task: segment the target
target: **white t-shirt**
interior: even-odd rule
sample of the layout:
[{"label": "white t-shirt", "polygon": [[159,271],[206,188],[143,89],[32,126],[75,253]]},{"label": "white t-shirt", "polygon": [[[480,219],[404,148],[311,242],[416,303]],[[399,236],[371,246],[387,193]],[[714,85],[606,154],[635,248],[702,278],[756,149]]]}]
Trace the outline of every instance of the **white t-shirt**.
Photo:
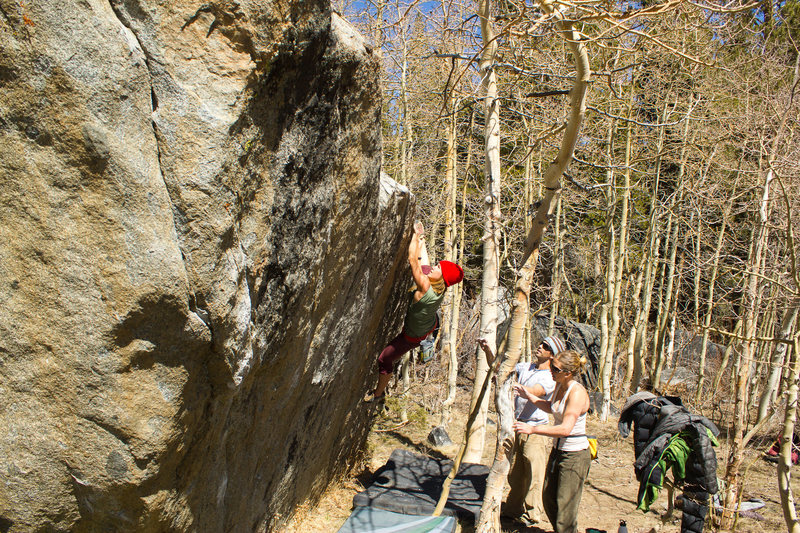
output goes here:
[{"label": "white t-shirt", "polygon": [[[554,390],[555,386],[550,370],[539,370],[534,363],[518,363],[515,368],[518,383],[526,387],[531,387],[537,384],[541,385],[545,391],[544,399],[548,399]],[[519,396],[515,397],[515,418],[520,421],[535,425],[547,424],[549,420],[547,413],[537,408],[529,401]]]}]

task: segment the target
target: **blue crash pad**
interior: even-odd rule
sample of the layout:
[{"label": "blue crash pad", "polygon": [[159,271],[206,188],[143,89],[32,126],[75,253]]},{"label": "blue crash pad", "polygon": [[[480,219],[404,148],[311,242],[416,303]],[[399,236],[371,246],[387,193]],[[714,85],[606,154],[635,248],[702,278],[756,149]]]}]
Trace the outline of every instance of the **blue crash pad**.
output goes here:
[{"label": "blue crash pad", "polygon": [[[438,501],[444,481],[452,467],[452,461],[445,459],[438,459],[418,454],[402,449],[395,449],[386,464],[375,472],[373,483],[365,490],[355,495],[353,501],[354,508],[363,507],[376,508],[409,515],[431,516]],[[448,500],[441,515],[456,516],[469,520],[476,520],[480,512],[489,471],[488,467],[478,464],[465,463],[460,466],[458,474],[451,484]]]},{"label": "blue crash pad", "polygon": [[385,510],[366,507],[360,507],[355,509],[343,526],[339,529],[337,533],[455,533],[457,521],[449,516],[438,516],[440,517],[408,515]]}]

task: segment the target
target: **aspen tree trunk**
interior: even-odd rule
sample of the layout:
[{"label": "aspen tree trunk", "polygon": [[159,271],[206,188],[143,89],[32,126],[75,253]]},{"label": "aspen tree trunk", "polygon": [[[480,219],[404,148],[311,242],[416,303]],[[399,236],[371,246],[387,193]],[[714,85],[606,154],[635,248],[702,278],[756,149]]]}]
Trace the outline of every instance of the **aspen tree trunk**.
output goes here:
[{"label": "aspen tree trunk", "polygon": [[512,309],[511,323],[507,335],[506,349],[498,355],[501,359],[497,380],[496,402],[498,415],[497,447],[487,483],[483,504],[476,528],[476,533],[500,532],[500,507],[513,449],[513,404],[510,393],[514,367],[519,360],[529,308],[530,285],[538,258],[540,246],[544,232],[552,215],[560,189],[561,178],[573,156],[585,110],[586,95],[590,73],[588,54],[580,34],[573,30],[572,23],[564,18],[558,7],[548,3],[541,5],[542,10],[558,19],[558,29],[568,43],[574,57],[576,69],[576,78],[570,94],[570,112],[557,158],[549,165],[543,177],[545,192],[526,240],[521,270],[517,281]]},{"label": "aspen tree trunk", "polygon": [[[780,460],[778,464],[778,482],[782,508],[787,529],[791,533],[800,533],[800,523],[797,514],[791,487],[791,455],[794,439],[794,431],[798,397],[798,384],[800,380],[800,320],[798,316],[798,297],[800,297],[800,271],[798,271],[797,256],[793,231],[792,211],[788,195],[784,189],[783,199],[786,205],[786,248],[790,259],[791,273],[794,284],[794,298],[792,302],[796,322],[795,335],[787,360],[791,362],[785,379],[787,396]],[[800,56],[797,56],[795,65],[794,88],[800,73]]]},{"label": "aspen tree trunk", "polygon": [[635,361],[636,321],[638,321],[642,306],[641,294],[644,282],[645,266],[647,259],[647,254],[643,253],[639,264],[637,268],[637,274],[632,297],[635,307],[633,315],[634,322],[630,328],[626,353],[626,369],[619,392],[622,398],[627,398],[631,390],[631,384],[634,374]]},{"label": "aspen tree trunk", "polygon": [[[746,311],[744,326],[744,340],[742,344],[742,363],[736,377],[736,401],[734,413],[732,446],[729,453],[725,478],[726,484],[723,513],[721,519],[721,527],[729,527],[733,522],[735,507],[741,488],[741,465],[743,461],[745,424],[747,423],[745,409],[747,401],[748,370],[753,348],[752,338],[757,329],[756,303],[758,299],[758,282],[762,264],[762,253],[766,245],[768,230],[768,209],[771,183],[774,177],[773,164],[780,148],[791,111],[789,106],[783,112],[780,123],[772,140],[767,159],[767,168],[759,213],[759,218],[755,233],[753,260],[748,262],[748,282],[743,298],[743,306]],[[795,61],[792,91],[796,90],[800,76],[800,55]],[[792,252],[794,280],[797,284],[797,272],[794,260],[794,243],[791,234],[791,226],[788,226],[789,242]],[[792,527],[796,527],[796,520],[791,520]],[[786,215],[791,218],[791,209]]]},{"label": "aspen tree trunk", "polygon": [[[628,122],[625,153],[625,166],[622,196],[619,242],[617,248],[615,275],[613,286],[613,292],[611,296],[611,322],[607,352],[607,364],[602,379],[603,402],[600,415],[601,421],[606,421],[609,416],[612,398],[612,385],[611,380],[613,367],[615,369],[616,345],[621,320],[620,311],[620,304],[622,291],[624,263],[627,251],[628,225],[630,194],[630,182],[631,172],[630,168],[631,150],[631,135],[632,123]],[[628,112],[630,118],[633,101],[633,87]]]},{"label": "aspen tree trunk", "polygon": [[[481,26],[482,43],[484,47],[479,66],[481,75],[484,95],[485,129],[485,158],[486,192],[484,204],[483,265],[481,296],[481,310],[480,337],[485,339],[494,351],[497,345],[499,268],[500,212],[500,193],[501,189],[499,105],[500,101],[497,97],[497,85],[494,64],[497,51],[497,43],[495,38],[493,17],[491,13],[491,0],[480,0],[478,10]],[[479,408],[479,413],[469,434],[467,451],[464,460],[468,462],[480,462],[485,444],[485,428],[490,394],[486,394]],[[473,388],[473,400],[477,397],[488,372],[488,364],[482,351],[476,347],[476,373]]]},{"label": "aspen tree trunk", "polygon": [[[487,374],[487,378],[484,382],[478,395],[471,400],[468,419],[466,424],[465,437],[454,460],[454,465],[444,482],[440,496],[433,514],[435,516],[439,516],[447,503],[450,487],[457,474],[467,449],[468,439],[472,426],[479,411],[476,406],[482,403],[483,398],[486,394],[491,374],[496,371],[493,367]],[[454,303],[455,309],[453,321],[451,325],[451,343],[455,344],[456,334],[458,323],[458,310],[460,306],[463,284],[456,284],[459,288]],[[472,135],[468,135],[470,139],[468,144],[467,159],[465,167],[465,177],[463,181],[462,198],[462,205],[466,205],[467,185],[467,177],[471,168]],[[465,229],[466,209],[462,213],[460,234],[459,259],[461,265],[463,263],[465,245]],[[471,132],[474,125],[474,108],[470,118],[469,132]],[[453,385],[449,390],[455,390]],[[455,345],[452,350],[455,352]]]},{"label": "aspen tree trunk", "polygon": [[[643,278],[644,288],[644,301],[637,314],[633,335],[633,374],[631,380],[631,390],[636,391],[646,368],[645,363],[647,352],[647,332],[653,293],[657,271],[656,265],[659,259],[660,251],[660,235],[655,198],[653,198],[651,205],[649,240],[646,252],[646,260]],[[656,192],[658,187],[658,182],[656,182]]]},{"label": "aspen tree trunk", "polygon": [[[449,118],[446,122],[446,158],[445,165],[446,199],[445,223],[443,236],[444,244],[444,256],[446,260],[453,261],[455,257],[453,251],[456,238],[456,231],[455,227],[457,218],[456,211],[457,195],[458,191],[456,169],[456,137],[457,119],[456,110],[458,106],[458,101],[454,96],[454,88],[449,82],[446,88],[446,108]],[[455,70],[455,58],[452,58],[453,70]]]},{"label": "aspen tree trunk", "polygon": [[374,20],[374,25],[372,28],[374,48],[374,53],[379,63],[382,61],[383,53],[382,47],[384,42],[383,33],[383,16],[385,5],[384,0],[377,0],[374,4],[376,8],[376,14]]},{"label": "aspen tree trunk", "polygon": [[483,502],[478,522],[475,529],[476,533],[500,533],[500,513],[505,484],[510,468],[510,462],[514,452],[514,433],[512,429],[514,418],[513,400],[511,396],[511,389],[514,378],[514,367],[519,361],[529,309],[530,287],[538,257],[538,247],[529,257],[520,272],[515,289],[515,297],[512,303],[511,322],[507,334],[506,350],[496,356],[502,358],[497,376],[495,403],[498,415],[496,452],[488,478]]},{"label": "aspen tree trunk", "polygon": [[442,410],[441,425],[447,428],[451,419],[451,407],[455,400],[457,389],[458,361],[457,356],[457,348],[458,324],[460,316],[460,306],[463,287],[459,284],[453,287],[452,307],[448,330],[447,347],[450,361],[448,369],[448,395],[442,405]]},{"label": "aspen tree trunk", "polygon": [[[671,306],[671,299],[673,291],[675,267],[678,244],[678,229],[679,225],[672,213],[671,208],[668,223],[670,255],[668,263],[661,266],[661,290],[659,294],[660,302],[656,328],[654,334],[653,351],[654,359],[652,377],[652,383],[654,387],[660,387],[661,375],[663,369],[665,356],[664,343]],[[674,209],[675,202],[671,205]]]},{"label": "aspen tree trunk", "polygon": [[[453,88],[449,82],[445,88],[445,97],[447,114],[446,127],[446,170],[445,174],[446,186],[446,197],[445,220],[443,236],[444,244],[444,260],[455,261],[456,250],[455,243],[457,228],[456,204],[458,190],[457,183],[456,158],[456,131],[457,123],[455,111],[459,103],[454,97]],[[441,425],[447,427],[450,420],[450,409],[455,400],[458,365],[457,354],[455,348],[455,336],[458,330],[452,332],[453,317],[457,312],[454,305],[456,294],[460,288],[459,283],[452,291],[448,291],[442,305],[440,329],[441,354],[440,359],[448,363],[448,395],[442,404]],[[452,58],[452,69],[455,70],[455,58]]]},{"label": "aspen tree trunk", "polygon": [[609,318],[612,296],[614,291],[613,284],[615,278],[614,271],[616,264],[614,259],[616,244],[616,231],[614,225],[614,216],[616,204],[616,191],[615,174],[613,164],[613,148],[616,125],[615,121],[611,118],[606,139],[606,183],[608,184],[606,222],[606,266],[603,279],[603,299],[600,311],[599,319],[601,339],[598,375],[598,384],[602,392],[604,385],[603,379],[606,374],[606,368],[611,366],[609,359]]},{"label": "aspen tree trunk", "polygon": [[[644,301],[635,320],[635,332],[630,335],[634,338],[633,345],[633,374],[631,380],[631,390],[636,391],[646,368],[645,362],[647,355],[647,334],[650,312],[652,305],[652,297],[658,270],[656,266],[659,260],[661,239],[659,229],[660,225],[659,214],[660,210],[657,203],[660,186],[661,160],[661,154],[663,150],[665,134],[665,127],[661,126],[658,131],[656,146],[656,158],[654,182],[651,194],[648,244],[647,245],[644,279]],[[666,99],[661,114],[661,122],[666,124],[669,114],[669,107]]]},{"label": "aspen tree trunk", "polygon": [[[666,327],[669,319],[672,302],[672,291],[674,284],[676,257],[678,246],[678,229],[680,225],[679,221],[675,220],[673,234],[671,238],[671,244],[669,268],[669,272],[665,294],[666,300],[663,307],[664,314],[659,316],[658,328],[654,335],[655,341],[654,345],[655,367],[653,374],[653,385],[657,387],[660,385],[661,375],[667,356],[665,342]],[[687,159],[687,151],[690,120],[689,111],[684,119],[684,128],[682,134],[682,139],[679,168],[677,179],[678,184],[677,202],[673,201],[671,207],[673,211],[677,205],[682,205],[685,193],[684,178]],[[690,101],[689,110],[693,107]]]},{"label": "aspen tree trunk", "polygon": [[800,335],[796,335],[792,347],[789,351],[790,370],[787,374],[787,399],[784,417],[784,426],[782,436],[782,442],[777,470],[778,478],[778,485],[784,519],[789,533],[800,533],[800,526],[791,487],[791,455],[798,402],[798,381],[800,381]]},{"label": "aspen tree trunk", "polygon": [[677,307],[684,269],[685,259],[683,256],[676,268],[677,277],[673,287],[673,294],[670,300],[671,304],[668,315],[670,323],[668,339],[665,348],[665,352],[664,361],[668,362],[668,368],[674,371],[676,361],[675,338],[677,327]]},{"label": "aspen tree trunk", "polygon": [[735,403],[733,415],[733,434],[731,447],[729,452],[725,477],[726,485],[721,523],[721,527],[730,527],[734,521],[736,507],[741,489],[741,468],[744,452],[744,435],[747,423],[747,408],[750,390],[750,374],[756,348],[755,336],[758,330],[758,306],[760,290],[759,282],[763,265],[763,256],[768,237],[768,211],[771,183],[774,176],[771,166],[766,173],[759,210],[759,218],[753,233],[753,238],[747,271],[749,272],[743,297],[744,321],[740,360],[735,377]]},{"label": "aspen tree trunk", "polygon": [[408,69],[408,50],[405,27],[400,16],[400,9],[398,6],[398,16],[401,20],[400,27],[400,36],[402,44],[401,74],[400,85],[402,119],[401,117],[402,130],[400,140],[400,183],[403,185],[408,185],[408,162],[411,156],[411,148],[413,141],[411,126],[411,120],[408,102],[407,73]]},{"label": "aspen tree trunk", "polygon": [[694,247],[693,253],[694,257],[694,277],[693,281],[694,319],[693,324],[697,334],[697,330],[700,326],[700,311],[701,303],[700,292],[700,287],[702,280],[701,275],[702,269],[700,268],[702,251],[701,243],[702,239],[701,237],[702,231],[703,217],[700,208],[696,209],[697,220],[695,233],[693,241]]},{"label": "aspen tree trunk", "polygon": [[[448,427],[451,417],[451,410],[456,397],[457,389],[458,359],[457,343],[461,301],[463,292],[463,284],[456,284],[452,289],[452,301],[447,340],[447,349],[449,353],[450,364],[448,368],[448,395],[442,405],[442,413],[440,425]],[[459,255],[453,259],[459,264],[463,265],[465,230],[465,211],[460,219],[460,245],[453,251],[453,255]],[[467,159],[465,169],[465,177],[463,181],[462,196],[462,205],[466,205],[466,193],[467,185],[466,174],[469,170],[471,163],[472,137],[470,134],[467,152]],[[452,213],[454,222],[456,217],[456,208],[455,196],[452,200]],[[454,113],[452,133],[455,140],[456,124],[455,115]],[[474,111],[471,115],[469,132],[474,124]],[[455,168],[455,153],[453,164]]]},{"label": "aspen tree trunk", "polygon": [[[664,359],[669,362],[668,368],[674,371],[675,365],[675,337],[677,326],[677,312],[676,308],[680,283],[675,283],[675,293],[672,300],[673,301],[672,308],[669,314],[670,322],[668,341],[666,345],[665,355]],[[681,270],[679,269],[678,281],[680,282],[681,276],[680,277]]]},{"label": "aspen tree trunk", "polygon": [[[757,343],[753,361],[750,372],[751,379],[748,410],[756,409],[761,393],[762,384],[765,388],[766,386],[767,376],[768,369],[776,351],[772,349],[772,342],[762,340]],[[758,337],[762,339],[772,338],[774,334],[777,316],[775,305],[777,295],[774,286],[773,293],[769,299],[769,307],[766,313],[760,321]]]},{"label": "aspen tree trunk", "polygon": [[718,235],[710,278],[708,288],[708,296],[702,328],[703,329],[699,363],[697,388],[694,402],[698,405],[703,397],[703,392],[705,376],[706,358],[708,348],[709,336],[709,329],[712,317],[714,305],[714,296],[716,281],[718,273],[719,262],[728,220],[733,202],[727,202],[724,209],[720,231]]},{"label": "aspen tree trunk", "polygon": [[[711,391],[716,394],[720,386],[721,380],[725,372],[730,360],[730,357],[734,350],[735,342],[732,340],[726,347],[725,351],[723,353],[723,358],[721,362],[717,373],[715,377],[714,384]],[[744,320],[740,317],[735,324],[732,336],[736,337],[740,335],[743,327]]]},{"label": "aspen tree trunk", "polygon": [[400,418],[401,423],[405,423],[408,422],[408,412],[407,408],[408,392],[410,388],[410,376],[411,356],[414,351],[413,349],[412,351],[403,355],[400,364],[402,384],[402,396]]},{"label": "aspen tree trunk", "polygon": [[[786,358],[787,346],[786,342],[779,342],[775,347],[769,374],[765,388],[760,398],[758,413],[758,417],[756,423],[760,422],[766,417],[772,402],[775,396],[775,392],[781,377],[784,366],[790,367]],[[798,316],[798,307],[794,306],[785,310],[778,335],[778,339],[786,341],[792,337],[792,329]]]},{"label": "aspen tree trunk", "polygon": [[741,486],[741,467],[744,451],[744,437],[747,421],[746,409],[748,401],[751,363],[755,349],[755,338],[758,328],[757,306],[759,291],[759,283],[763,254],[768,235],[768,208],[771,182],[774,176],[771,167],[767,172],[762,194],[758,222],[754,231],[753,252],[748,264],[748,280],[743,296],[743,306],[745,310],[743,334],[744,339],[741,346],[741,362],[735,377],[735,403],[733,417],[733,436],[728,458],[725,478],[726,486],[724,497],[724,505],[721,521],[722,527],[730,527],[734,520],[736,507]]},{"label": "aspen tree trunk", "polygon": [[613,221],[609,220],[608,235],[607,258],[606,270],[604,280],[603,302],[600,313],[600,323],[601,339],[598,384],[601,390],[604,391],[608,389],[610,385],[610,379],[612,364],[609,354],[609,317],[611,302],[613,295],[613,290],[614,272],[616,265],[613,259],[614,253],[616,246],[616,236]]},{"label": "aspen tree trunk", "polygon": [[648,253],[644,279],[645,283],[644,290],[644,303],[637,319],[636,332],[636,338],[634,344],[634,371],[631,383],[632,390],[637,390],[641,379],[646,369],[645,361],[647,356],[647,333],[653,294],[657,271],[657,264],[659,260],[661,239],[658,233],[659,225],[657,221],[651,227],[651,244],[648,248]]}]

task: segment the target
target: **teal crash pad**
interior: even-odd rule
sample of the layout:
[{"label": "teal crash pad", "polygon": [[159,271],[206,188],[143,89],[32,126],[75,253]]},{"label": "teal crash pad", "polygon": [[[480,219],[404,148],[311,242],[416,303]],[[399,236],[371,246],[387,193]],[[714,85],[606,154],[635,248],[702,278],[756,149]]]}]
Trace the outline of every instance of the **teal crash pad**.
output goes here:
[{"label": "teal crash pad", "polygon": [[454,533],[457,525],[456,519],[451,516],[430,516],[408,515],[370,507],[358,507],[353,512],[343,526],[339,529],[337,533]]}]

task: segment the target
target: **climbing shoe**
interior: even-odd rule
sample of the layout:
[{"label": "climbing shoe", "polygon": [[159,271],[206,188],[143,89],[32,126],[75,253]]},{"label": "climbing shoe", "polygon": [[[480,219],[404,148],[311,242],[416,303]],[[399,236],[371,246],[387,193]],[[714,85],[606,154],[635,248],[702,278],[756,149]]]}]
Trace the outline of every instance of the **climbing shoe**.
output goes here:
[{"label": "climbing shoe", "polygon": [[370,391],[364,396],[363,401],[366,403],[381,403],[385,401],[386,394],[384,393],[378,396],[375,396],[374,391]]}]

